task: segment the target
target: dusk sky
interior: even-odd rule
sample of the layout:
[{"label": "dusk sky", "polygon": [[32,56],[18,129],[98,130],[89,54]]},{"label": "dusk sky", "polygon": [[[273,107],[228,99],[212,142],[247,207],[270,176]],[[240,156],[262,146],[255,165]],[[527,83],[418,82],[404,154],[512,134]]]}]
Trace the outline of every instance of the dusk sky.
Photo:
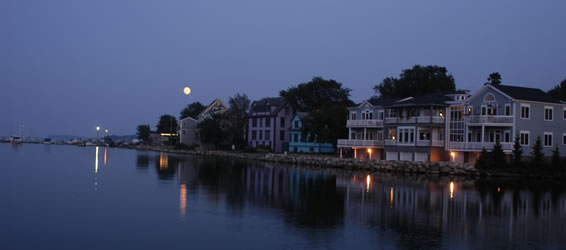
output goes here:
[{"label": "dusk sky", "polygon": [[[314,75],[337,80],[352,90],[352,100],[358,102],[374,95],[372,87],[388,76],[398,76],[401,71],[416,64],[445,66],[454,77],[458,88],[474,91],[481,87],[490,73],[501,72],[504,84],[541,88],[546,91],[566,78],[566,1],[500,0],[496,1],[480,0],[468,1],[440,0],[424,1],[400,0],[344,1],[324,0],[153,1],[129,0],[65,1],[51,0],[47,1],[3,0],[0,4],[0,137],[19,133],[18,126],[25,125],[24,135],[43,137],[54,134],[96,136],[95,127],[99,125],[117,135],[134,134],[137,124],[150,124],[154,130],[160,115],[167,113],[177,116],[183,107],[192,102],[199,101],[206,105],[216,98],[226,101],[237,92],[246,93],[252,101],[263,97],[278,96],[279,90],[310,80]],[[193,92],[187,97],[182,92],[184,86],[190,86]]]}]

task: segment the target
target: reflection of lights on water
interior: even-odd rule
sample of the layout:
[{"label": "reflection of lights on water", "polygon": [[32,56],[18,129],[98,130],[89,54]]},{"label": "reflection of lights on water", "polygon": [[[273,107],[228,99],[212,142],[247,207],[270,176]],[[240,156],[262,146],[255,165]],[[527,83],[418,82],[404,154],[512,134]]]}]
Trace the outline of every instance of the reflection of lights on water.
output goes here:
[{"label": "reflection of lights on water", "polygon": [[181,184],[180,187],[180,218],[183,220],[186,214],[186,195],[187,189],[186,184]]},{"label": "reflection of lights on water", "polygon": [[498,187],[497,190],[497,192],[500,192],[500,187]]},{"label": "reflection of lights on water", "polygon": [[160,169],[167,169],[168,167],[168,155],[165,153],[160,153]]},{"label": "reflection of lights on water", "polygon": [[367,175],[366,181],[367,187],[366,192],[369,192],[370,184],[370,175]]},{"label": "reflection of lights on water", "polygon": [[394,199],[394,191],[393,187],[391,187],[390,192],[390,205],[393,205]]},{"label": "reflection of lights on water", "polygon": [[450,196],[451,200],[453,198],[454,190],[454,183],[452,182],[450,182]]},{"label": "reflection of lights on water", "polygon": [[95,173],[99,172],[98,171],[98,160],[99,152],[99,148],[100,147],[96,146],[95,153]]},{"label": "reflection of lights on water", "polygon": [[104,157],[104,166],[106,166],[107,162],[107,149],[105,146]]}]

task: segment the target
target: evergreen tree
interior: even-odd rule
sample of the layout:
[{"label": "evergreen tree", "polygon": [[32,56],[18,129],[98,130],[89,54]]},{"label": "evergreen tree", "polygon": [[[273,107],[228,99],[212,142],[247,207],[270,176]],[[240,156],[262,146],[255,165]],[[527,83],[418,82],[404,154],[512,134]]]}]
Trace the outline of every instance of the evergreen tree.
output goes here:
[{"label": "evergreen tree", "polygon": [[491,160],[490,162],[494,169],[495,168],[503,168],[507,167],[507,163],[505,158],[505,154],[503,151],[502,146],[499,141],[500,140],[497,140],[493,147],[491,154]]},{"label": "evergreen tree", "polygon": [[490,153],[483,147],[480,155],[477,160],[475,165],[476,169],[486,169],[490,167]]},{"label": "evergreen tree", "polygon": [[514,141],[512,153],[512,159],[511,166],[516,167],[520,167],[521,163],[523,150],[520,144],[520,140],[519,136],[516,136]]},{"label": "evergreen tree", "polygon": [[535,144],[533,145],[531,154],[532,158],[531,165],[534,167],[544,167],[545,163],[544,162],[544,156],[543,149],[541,141],[540,136],[537,136],[537,138]]},{"label": "evergreen tree", "polygon": [[553,169],[557,170],[561,168],[561,162],[560,153],[558,147],[558,146],[553,150],[552,154],[552,158],[551,162]]}]

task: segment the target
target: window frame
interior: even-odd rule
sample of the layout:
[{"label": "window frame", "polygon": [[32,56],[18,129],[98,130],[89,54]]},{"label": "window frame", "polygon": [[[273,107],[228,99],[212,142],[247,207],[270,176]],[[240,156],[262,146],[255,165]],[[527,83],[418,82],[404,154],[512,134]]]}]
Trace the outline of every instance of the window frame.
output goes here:
[{"label": "window frame", "polygon": [[[519,136],[519,141],[521,146],[529,146],[530,144],[530,131],[520,131]],[[523,138],[523,134],[525,134],[527,135],[526,138]],[[525,141],[526,141],[526,143],[522,143]]]},{"label": "window frame", "polygon": [[[520,117],[521,119],[530,120],[530,104],[520,104]],[[525,108],[527,112],[523,113],[523,108]],[[527,115],[524,118],[523,114]]]},{"label": "window frame", "polygon": [[[553,132],[545,132],[544,131],[543,136],[544,134],[543,147],[553,147]],[[547,136],[549,136],[550,142],[549,146],[548,144],[547,146]]]},{"label": "window frame", "polygon": [[511,108],[511,104],[507,103],[506,105],[505,103],[504,111],[504,115],[507,116],[511,116],[512,113]]},{"label": "window frame", "polygon": [[[547,121],[553,121],[553,113],[554,107],[552,106],[544,106],[544,120]],[[550,110],[549,115],[548,117],[547,115],[547,110]],[[551,119],[546,119],[549,117]]]}]

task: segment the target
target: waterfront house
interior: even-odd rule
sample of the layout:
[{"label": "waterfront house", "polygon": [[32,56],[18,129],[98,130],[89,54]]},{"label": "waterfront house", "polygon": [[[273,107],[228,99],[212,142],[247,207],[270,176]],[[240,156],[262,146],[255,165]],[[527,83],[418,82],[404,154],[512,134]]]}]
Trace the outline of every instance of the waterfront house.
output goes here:
[{"label": "waterfront house", "polygon": [[187,145],[200,145],[200,142],[198,134],[198,124],[204,120],[210,118],[215,114],[222,114],[228,110],[228,106],[219,98],[218,98],[213,101],[195,117],[197,118],[187,117],[180,120],[179,133],[180,143]]},{"label": "waterfront house", "polygon": [[272,152],[281,152],[288,151],[289,135],[289,129],[291,125],[291,120],[296,110],[294,106],[292,105],[282,97],[276,97],[274,98],[264,98],[260,100],[252,102],[249,114],[248,131],[248,145],[254,148],[261,146],[270,148]]},{"label": "waterfront house", "polygon": [[465,162],[474,162],[483,148],[491,150],[496,141],[500,142],[505,153],[510,154],[515,136],[518,136],[522,147],[524,156],[529,156],[537,137],[540,137],[543,147],[543,151],[546,156],[550,156],[553,150],[558,147],[562,157],[566,156],[566,104],[550,96],[540,89],[503,85],[496,86],[492,85],[486,85],[473,95],[461,106],[453,106],[449,115],[451,119],[447,125],[450,129],[449,134],[450,141],[447,145],[447,150],[451,151],[452,161]]},{"label": "waterfront house", "polygon": [[325,153],[329,153],[334,152],[334,145],[327,143],[317,142],[316,138],[312,138],[308,133],[307,136],[303,136],[303,121],[310,115],[306,112],[297,112],[294,116],[291,121],[291,126],[289,132],[289,152],[304,152]]},{"label": "waterfront house", "polygon": [[557,146],[562,157],[566,157],[566,104],[549,96],[540,89],[501,85],[497,86],[486,85],[471,96],[467,92],[461,91],[450,93],[439,93],[422,96],[392,99],[371,99],[351,108],[347,123],[349,138],[337,140],[341,153],[343,148],[352,148],[356,159],[374,159],[395,160],[475,162],[483,148],[491,150],[496,142],[500,142],[506,154],[510,154],[515,136],[518,136],[523,150],[523,155],[528,157],[537,137],[541,138],[545,155],[549,157]]}]

